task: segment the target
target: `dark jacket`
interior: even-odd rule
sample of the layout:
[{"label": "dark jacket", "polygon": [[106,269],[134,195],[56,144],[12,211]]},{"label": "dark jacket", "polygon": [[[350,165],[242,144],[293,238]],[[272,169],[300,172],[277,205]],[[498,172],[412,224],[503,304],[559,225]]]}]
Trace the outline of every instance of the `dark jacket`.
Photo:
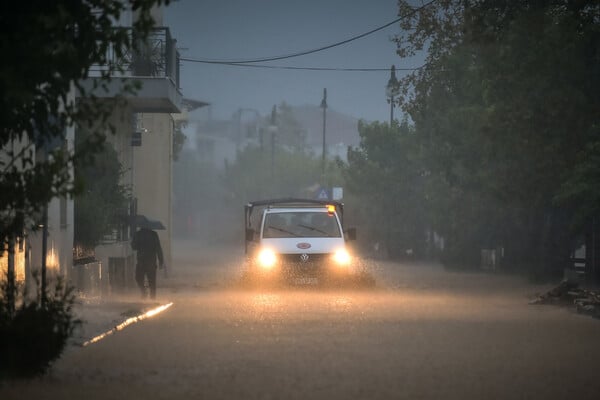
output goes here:
[{"label": "dark jacket", "polygon": [[146,267],[156,267],[156,261],[158,257],[159,265],[164,265],[163,254],[158,235],[155,231],[145,228],[140,228],[134,235],[131,245],[133,249],[137,251],[137,264]]}]

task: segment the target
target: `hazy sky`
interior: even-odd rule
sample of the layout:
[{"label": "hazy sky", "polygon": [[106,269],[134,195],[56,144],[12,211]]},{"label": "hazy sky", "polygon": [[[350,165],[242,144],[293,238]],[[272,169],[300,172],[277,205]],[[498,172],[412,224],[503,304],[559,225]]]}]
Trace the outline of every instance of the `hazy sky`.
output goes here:
[{"label": "hazy sky", "polygon": [[[317,48],[345,40],[383,25],[397,18],[396,0],[180,0],[171,3],[165,10],[165,25],[169,26],[172,34],[177,40],[182,58],[231,60],[248,59],[284,55]],[[269,113],[273,105],[284,101],[292,105],[320,104],[324,87],[328,92],[328,104],[331,109],[359,118],[384,121],[389,121],[389,106],[386,101],[385,86],[389,78],[389,71],[371,72],[334,72],[261,69],[193,63],[184,61],[181,66],[181,85],[185,97],[212,103],[212,115],[217,118],[229,118],[239,108],[254,108],[264,115]],[[353,68],[389,68],[393,63],[398,67],[414,67],[420,65],[420,60],[401,60],[395,53],[395,44],[388,39],[399,31],[398,24],[344,45],[311,55],[259,64],[285,66]]]}]

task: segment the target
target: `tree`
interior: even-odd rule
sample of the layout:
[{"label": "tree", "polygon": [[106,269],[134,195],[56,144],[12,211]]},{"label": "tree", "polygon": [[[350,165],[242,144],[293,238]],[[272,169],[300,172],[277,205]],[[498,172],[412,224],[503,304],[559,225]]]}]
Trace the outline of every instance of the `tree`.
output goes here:
[{"label": "tree", "polygon": [[285,146],[290,149],[301,151],[305,150],[306,146],[306,131],[299,123],[294,115],[292,107],[285,102],[283,102],[278,106],[276,115],[277,135],[277,139],[278,145]]},{"label": "tree", "polygon": [[[237,153],[236,161],[226,169],[223,180],[228,191],[237,204],[243,204],[248,201],[264,198],[295,197],[305,197],[310,195],[310,188],[318,182],[321,168],[320,161],[312,155],[296,150],[290,150],[283,147],[277,146],[273,154],[273,161],[269,151],[254,146],[250,146]],[[334,164],[330,172],[333,175]]]},{"label": "tree", "polygon": [[[3,32],[0,42],[4,61],[0,66],[0,236],[5,244],[22,235],[25,230],[36,226],[36,219],[43,207],[55,196],[73,194],[78,189],[74,184],[70,169],[74,162],[84,161],[104,143],[104,134],[110,127],[107,119],[115,103],[101,102],[86,93],[81,83],[88,76],[93,65],[102,65],[101,76],[97,83],[98,87],[105,87],[115,73],[122,71],[122,66],[109,57],[109,50],[113,52],[117,61],[126,57],[147,34],[154,23],[150,13],[153,5],[168,4],[169,0],[132,0],[128,2],[119,0],[51,1],[38,0],[14,3],[0,15]],[[63,146],[66,128],[75,125],[95,127],[93,135],[72,153]],[[115,27],[114,23],[130,6],[137,16],[131,31]],[[123,93],[135,90],[136,86],[129,82],[122,82]],[[73,95],[76,91],[84,101],[78,101]]]},{"label": "tree", "polygon": [[[84,183],[84,191],[77,196],[74,209],[75,218],[74,235],[74,246],[85,254],[89,254],[110,230],[127,222],[126,220],[128,200],[130,196],[128,188],[120,183],[122,168],[115,150],[110,145],[105,144],[102,149],[95,154],[92,162],[75,166],[75,179]],[[93,183],[85,185],[86,182]],[[83,137],[78,140],[85,140]]]},{"label": "tree", "polygon": [[[585,156],[593,155],[599,139],[600,71],[600,4],[595,1],[556,0],[547,2],[531,1],[518,2],[482,0],[465,1],[439,0],[400,22],[404,33],[396,37],[399,56],[411,55],[427,46],[427,65],[404,80],[403,105],[415,124],[415,129],[424,146],[435,202],[441,205],[434,213],[450,244],[460,257],[485,245],[499,244],[505,247],[512,262],[529,265],[532,271],[551,272],[563,267],[570,251],[570,238],[579,222],[598,212],[589,201],[584,201],[585,193],[598,193],[598,181],[593,182],[589,172],[592,164]],[[407,1],[400,1],[400,15],[410,7]]]},{"label": "tree", "polygon": [[355,202],[352,208],[362,213],[357,217],[366,232],[363,236],[367,237],[374,243],[381,243],[392,257],[402,257],[408,251],[423,257],[427,251],[426,243],[427,216],[425,212],[424,173],[422,166],[420,149],[412,128],[405,120],[400,125],[395,123],[391,126],[379,123],[359,123],[360,145],[358,149],[350,149],[348,153],[348,162],[343,169],[345,184],[350,198],[349,202]]},{"label": "tree", "polygon": [[[238,205],[248,201],[264,198],[297,197],[309,197],[320,179],[321,173],[321,162],[312,154],[308,153],[305,141],[306,132],[295,118],[292,108],[283,101],[274,111],[265,124],[269,126],[272,136],[265,140],[262,146],[249,146],[238,152],[235,162],[227,167],[224,177],[225,188]],[[341,178],[336,163],[332,161],[328,165],[325,181],[332,185],[340,182]]]},{"label": "tree", "polygon": [[[228,165],[225,175],[225,186],[239,204],[247,201],[270,197],[307,196],[312,195],[309,189],[319,182],[321,165],[312,154],[307,152],[306,141],[306,133],[296,118],[292,108],[283,101],[278,107],[274,107],[272,114],[262,122],[269,128],[262,130],[267,132],[271,136],[263,139],[262,146],[249,146],[238,152],[235,163]],[[332,161],[327,169],[327,175],[324,180],[332,185],[341,181],[336,163]]]}]

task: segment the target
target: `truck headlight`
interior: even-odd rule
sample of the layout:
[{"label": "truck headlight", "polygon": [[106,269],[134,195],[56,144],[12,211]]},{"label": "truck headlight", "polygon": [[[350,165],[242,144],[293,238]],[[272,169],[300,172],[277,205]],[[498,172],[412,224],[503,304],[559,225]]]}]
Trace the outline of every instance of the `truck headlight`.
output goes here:
[{"label": "truck headlight", "polygon": [[266,269],[270,269],[275,265],[277,261],[277,258],[276,253],[269,249],[262,249],[259,253],[257,259],[259,266]]},{"label": "truck headlight", "polygon": [[334,253],[333,258],[333,259],[336,263],[337,264],[341,266],[345,266],[349,265],[351,261],[351,257],[347,250],[345,249],[339,249]]}]

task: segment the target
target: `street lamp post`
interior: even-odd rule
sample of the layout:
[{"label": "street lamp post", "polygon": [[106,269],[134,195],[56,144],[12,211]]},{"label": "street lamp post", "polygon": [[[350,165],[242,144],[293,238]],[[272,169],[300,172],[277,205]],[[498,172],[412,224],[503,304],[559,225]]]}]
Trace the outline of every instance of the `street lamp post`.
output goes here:
[{"label": "street lamp post", "polygon": [[395,100],[394,98],[398,95],[400,90],[399,83],[396,77],[395,72],[395,66],[392,64],[390,78],[387,84],[386,89],[386,95],[388,98],[388,102],[390,105],[390,127],[391,127],[394,119],[393,115],[394,111]]},{"label": "street lamp post", "polygon": [[276,115],[277,113],[275,104],[272,109],[271,118],[270,124],[268,128],[271,134],[271,173],[272,183],[274,180],[274,170],[275,154],[276,134],[278,129],[276,123]]},{"label": "street lamp post", "polygon": [[322,147],[322,180],[324,180],[325,172],[326,150],[326,123],[327,95],[327,91],[325,87],[323,90],[323,98],[321,102],[320,106],[323,110],[323,124]]}]

